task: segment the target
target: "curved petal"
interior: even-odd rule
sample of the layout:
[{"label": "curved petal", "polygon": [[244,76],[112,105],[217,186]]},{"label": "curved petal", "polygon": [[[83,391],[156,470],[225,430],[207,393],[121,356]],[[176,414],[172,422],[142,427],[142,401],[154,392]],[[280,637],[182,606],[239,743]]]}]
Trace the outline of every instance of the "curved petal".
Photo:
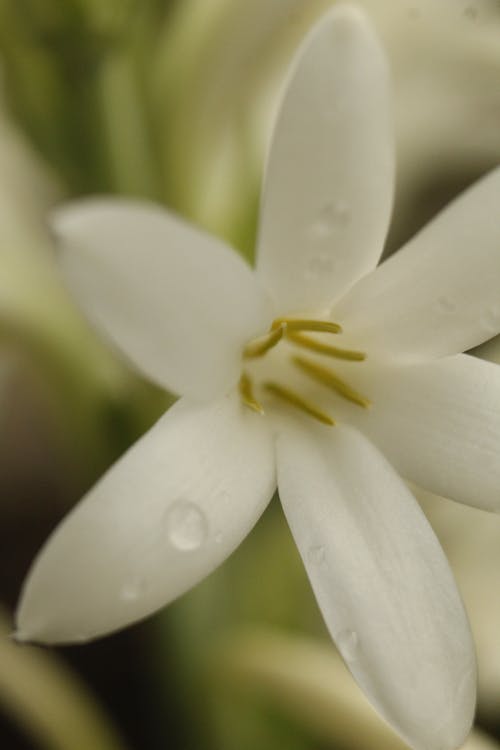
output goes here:
[{"label": "curved petal", "polygon": [[390,120],[389,85],[386,59],[373,29],[363,13],[352,6],[342,5],[329,12],[307,37],[295,60],[274,131],[267,169],[262,209],[258,255],[258,271],[275,300],[280,313],[325,309],[356,280],[376,265],[384,244],[391,212],[394,175],[394,147]]},{"label": "curved petal", "polygon": [[352,408],[346,417],[373,440],[394,465],[401,475],[432,492],[486,510],[500,511],[500,366],[468,355],[456,355],[435,362],[388,368],[371,368],[365,387],[372,402],[372,409],[359,414]]},{"label": "curved petal", "polygon": [[473,719],[475,700],[475,661],[469,626],[445,556],[415,499],[379,452],[356,431],[343,427],[318,429],[315,434],[283,433],[278,440],[278,486],[285,511],[328,628],[352,673],[379,712],[415,750],[452,750],[462,744]]},{"label": "curved petal", "polygon": [[271,314],[257,279],[243,260],[220,241],[187,224],[158,206],[126,200],[103,199],[82,201],[59,209],[53,217],[54,229],[61,242],[60,262],[69,285],[87,314],[131,360],[143,372],[171,391],[198,398],[208,398],[224,392],[236,382],[239,374],[242,348],[248,340],[266,330]]},{"label": "curved petal", "polygon": [[388,259],[373,273],[361,280],[335,308],[335,320],[343,321],[362,347],[375,354],[389,353],[406,360],[429,359],[462,352],[500,333],[500,169],[496,169],[478,182],[447,207],[403,248]]},{"label": "curved petal", "polygon": [[86,640],[124,626],[148,615],[180,595],[209,573],[227,557],[248,533],[266,506],[275,488],[274,452],[271,438],[259,416],[243,409],[235,395],[201,407],[182,400],[175,405],[96,485],[54,533],[36,560],[25,585],[18,613],[18,639],[50,642]]}]

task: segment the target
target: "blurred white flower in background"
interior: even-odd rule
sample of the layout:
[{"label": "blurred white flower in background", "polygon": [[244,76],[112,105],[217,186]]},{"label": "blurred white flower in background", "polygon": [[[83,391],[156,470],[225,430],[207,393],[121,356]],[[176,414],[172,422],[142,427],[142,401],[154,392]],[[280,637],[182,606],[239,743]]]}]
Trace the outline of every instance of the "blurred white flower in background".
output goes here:
[{"label": "blurred white flower in background", "polygon": [[[272,3],[262,0],[185,0],[168,19],[157,65],[156,98],[170,132],[165,144],[165,172],[171,184],[167,191],[169,201],[183,213],[232,240],[243,237],[255,214],[248,210],[258,193],[261,171],[276,106],[276,95],[294,48],[317,17],[334,2],[330,0],[282,0]],[[496,0],[419,0],[395,3],[391,0],[363,0],[361,4],[375,21],[389,55],[395,86],[395,111],[398,154],[398,192],[396,200],[394,241],[406,240],[408,228],[417,229],[415,204],[422,201],[426,219],[436,207],[425,191],[437,192],[454,180],[464,185],[498,162],[500,155],[500,91],[497,83],[500,73],[500,6]]]},{"label": "blurred white flower in background", "polygon": [[483,512],[474,512],[468,507],[416,490],[416,495],[442,544],[458,582],[470,620],[477,652],[478,666],[478,699],[480,717],[494,722],[498,718],[500,687],[500,601],[497,595],[500,575],[500,518]]},{"label": "blurred white flower in background", "polygon": [[[377,448],[384,452],[403,476],[457,500],[493,510],[499,507],[500,371],[493,365],[457,354],[500,330],[500,316],[492,313],[500,284],[499,225],[494,210],[500,194],[500,171],[493,172],[455,202],[394,257],[372,273],[382,251],[392,204],[393,156],[385,59],[369,24],[360,11],[342,5],[314,29],[297,58],[279,114],[269,160],[260,227],[257,277],[224,245],[154,207],[116,201],[89,202],[58,211],[55,224],[62,241],[61,262],[69,282],[90,318],[151,378],[184,397],[90,493],[44,548],[27,582],[18,615],[19,638],[55,641],[85,640],[143,617],[182,593],[221,562],[246,535],[270,499],[276,485],[274,443],[281,500],[328,626],[351,670],[379,711],[414,748],[457,748],[471,724],[474,705],[475,666],[467,622],[446,561],[417,504]],[[332,426],[329,405],[333,389],[338,427],[317,426],[299,411]],[[334,320],[343,324],[342,349],[318,335],[341,333]],[[323,354],[336,358],[335,372],[321,362]],[[271,420],[251,412],[270,412]]]},{"label": "blurred white flower in background", "polygon": [[[285,715],[292,717],[297,724],[309,727],[315,737],[348,750],[405,750],[407,746],[376,713],[353,681],[338,655],[321,640],[294,635],[270,628],[238,630],[225,641],[215,655],[222,678],[222,688],[233,692],[237,683],[240,700],[247,699],[253,694],[265,699]],[[482,731],[473,730],[462,746],[462,750],[497,750],[500,746]]]},{"label": "blurred white flower in background", "polygon": [[[500,577],[500,518],[490,514],[473,512],[468,507],[444,500],[418,488],[417,495],[444,548],[460,587],[470,619],[477,651],[478,665],[478,699],[480,716],[496,722],[500,703],[500,599],[497,594]],[[475,349],[476,355],[500,365],[500,335]]]}]

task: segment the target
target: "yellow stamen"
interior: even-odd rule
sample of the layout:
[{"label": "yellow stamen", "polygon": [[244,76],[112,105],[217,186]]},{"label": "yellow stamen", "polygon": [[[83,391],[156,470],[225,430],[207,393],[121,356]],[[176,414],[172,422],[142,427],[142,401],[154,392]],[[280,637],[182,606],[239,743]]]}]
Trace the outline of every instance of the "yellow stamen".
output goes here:
[{"label": "yellow stamen", "polygon": [[282,322],[277,326],[272,328],[268,333],[261,337],[250,342],[243,351],[244,358],[254,358],[261,357],[277,344],[281,339],[286,329],[286,323]]},{"label": "yellow stamen", "polygon": [[292,358],[293,363],[315,380],[331,388],[348,400],[364,408],[370,408],[371,402],[353,389],[341,379],[330,369],[317,364],[314,362],[305,358],[296,356]]},{"label": "yellow stamen", "polygon": [[325,344],[314,339],[309,336],[298,333],[288,333],[287,338],[298,345],[316,352],[337,358],[350,361],[362,361],[366,359],[366,354],[363,352],[352,350],[343,349]]},{"label": "yellow stamen", "polygon": [[343,331],[339,324],[333,322],[307,319],[299,319],[285,317],[274,320],[271,326],[271,330],[274,330],[285,324],[287,331],[312,331],[332,333],[339,333]]},{"label": "yellow stamen", "polygon": [[303,399],[297,394],[289,389],[272,382],[266,382],[264,386],[269,392],[316,419],[322,423],[331,426],[335,424],[334,420],[325,413],[318,409],[309,402]]},{"label": "yellow stamen", "polygon": [[253,385],[249,376],[245,372],[241,376],[239,383],[239,391],[244,404],[261,415],[265,414],[263,406],[255,398],[253,392]]}]

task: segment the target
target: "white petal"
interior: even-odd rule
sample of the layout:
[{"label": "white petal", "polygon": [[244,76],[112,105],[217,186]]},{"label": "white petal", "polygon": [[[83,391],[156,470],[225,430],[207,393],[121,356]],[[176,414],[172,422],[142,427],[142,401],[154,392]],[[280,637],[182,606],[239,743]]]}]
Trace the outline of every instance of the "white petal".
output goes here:
[{"label": "white petal", "polygon": [[332,10],[310,33],[297,55],[275,128],[268,163],[263,201],[258,254],[258,270],[282,313],[324,308],[377,263],[386,237],[392,203],[394,164],[393,141],[390,121],[389,86],[386,59],[368,19],[354,7],[342,5]]},{"label": "white petal", "polygon": [[352,673],[380,713],[417,750],[452,750],[460,745],[471,726],[475,701],[475,660],[468,623],[445,556],[415,499],[379,452],[356,431],[343,427],[318,429],[314,434],[284,433],[278,440],[278,484],[283,506],[328,627]]},{"label": "white petal", "polygon": [[500,511],[500,366],[468,355],[457,355],[434,362],[388,368],[373,368],[364,387],[373,405],[370,411],[351,409],[347,418],[374,441],[404,477],[437,494],[484,509]]},{"label": "white petal", "polygon": [[50,643],[89,639],[126,625],[148,615],[181,594],[209,573],[228,556],[247,534],[266,506],[275,488],[274,452],[270,436],[261,417],[244,410],[234,395],[201,407],[181,400],[120,460],[88,494],[51,537],[35,562],[25,585],[18,615],[19,638]]},{"label": "white petal", "polygon": [[387,352],[408,360],[426,359],[462,352],[500,333],[500,168],[479,181],[445,209],[404,247],[385,262],[372,274],[361,280],[335,308],[334,317],[346,324],[361,346],[374,353]]},{"label": "white petal", "polygon": [[255,276],[243,260],[220,241],[183,222],[160,207],[133,201],[105,199],[85,201],[62,208],[54,215],[54,228],[62,243],[61,263],[66,279],[87,314],[133,362],[143,372],[173,392],[203,398],[222,393],[235,383],[239,373],[242,347],[252,337],[266,330],[271,314]]}]

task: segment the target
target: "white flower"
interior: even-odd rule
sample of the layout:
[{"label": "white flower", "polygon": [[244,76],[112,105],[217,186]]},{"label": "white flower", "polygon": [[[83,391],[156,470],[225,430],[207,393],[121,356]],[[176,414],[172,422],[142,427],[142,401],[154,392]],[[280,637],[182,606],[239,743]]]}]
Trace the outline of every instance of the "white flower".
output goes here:
[{"label": "white flower", "polygon": [[[28,577],[18,615],[19,638],[51,642],[89,639],[144,617],[186,591],[225,559],[249,532],[277,488],[326,622],[352,672],[378,710],[415,749],[430,750],[458,747],[469,729],[475,704],[475,661],[468,623],[443,552],[402,477],[456,500],[492,510],[500,507],[500,367],[459,353],[499,332],[500,248],[500,170],[490,174],[448,208],[403,249],[375,270],[389,225],[393,185],[393,147],[389,111],[389,85],[384,55],[366,18],[350,6],[337,6],[312,30],[293,65],[275,129],[263,199],[256,274],[225,246],[155,207],[122,201],[91,201],[61,210],[56,217],[65,275],[88,314],[147,375],[183,397],[100,481],[49,540]],[[336,357],[314,350],[336,345]]]}]

